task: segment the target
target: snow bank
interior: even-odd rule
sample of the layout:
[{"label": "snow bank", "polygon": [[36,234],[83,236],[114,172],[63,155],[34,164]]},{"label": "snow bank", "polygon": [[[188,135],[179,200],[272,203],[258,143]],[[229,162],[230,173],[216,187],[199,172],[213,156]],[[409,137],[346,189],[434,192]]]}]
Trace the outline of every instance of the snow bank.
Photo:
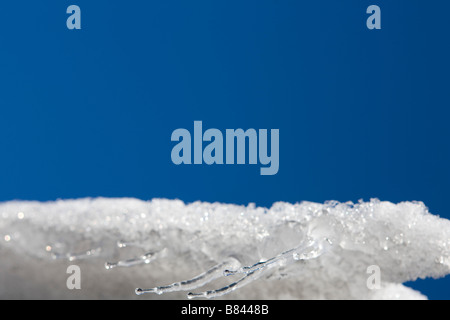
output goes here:
[{"label": "snow bank", "polygon": [[[125,198],[121,199],[92,199],[66,200],[45,203],[16,201],[0,204],[0,298],[31,298],[50,299],[54,298],[89,299],[103,298],[150,299],[200,298],[251,299],[424,299],[423,295],[401,284],[405,282],[428,277],[438,278],[450,274],[450,221],[431,215],[421,202],[405,202],[397,204],[375,200],[355,204],[332,202],[322,204],[303,202],[298,204],[276,203],[269,209],[259,207],[199,202],[187,204],[177,200],[156,199],[149,201]],[[69,290],[66,285],[68,265],[77,264],[81,270],[81,290]],[[368,289],[369,266],[379,266],[381,287]]]}]

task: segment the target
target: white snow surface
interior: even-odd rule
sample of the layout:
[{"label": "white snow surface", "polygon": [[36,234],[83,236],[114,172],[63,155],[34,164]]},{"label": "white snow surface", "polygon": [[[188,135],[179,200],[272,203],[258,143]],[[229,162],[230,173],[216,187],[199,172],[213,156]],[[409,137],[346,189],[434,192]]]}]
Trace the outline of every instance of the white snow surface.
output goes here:
[{"label": "white snow surface", "polygon": [[[305,202],[294,204],[279,202],[268,208],[216,203],[197,202],[188,204],[178,200],[155,199],[148,201],[129,198],[87,198],[51,202],[13,201],[0,204],[0,299],[185,299],[189,297],[228,299],[426,299],[422,294],[403,285],[405,282],[427,277],[440,278],[450,273],[450,221],[431,214],[422,202],[404,202],[397,204],[372,199],[368,202],[350,203],[328,202],[324,204]],[[68,278],[67,267],[76,264],[81,269],[81,290],[69,290],[65,284]],[[369,289],[367,283],[372,274],[367,271],[369,266],[378,266],[380,270],[381,287]],[[135,288],[151,288],[137,293],[151,292],[143,295],[136,295]],[[184,283],[176,282],[190,279],[195,281]]]}]

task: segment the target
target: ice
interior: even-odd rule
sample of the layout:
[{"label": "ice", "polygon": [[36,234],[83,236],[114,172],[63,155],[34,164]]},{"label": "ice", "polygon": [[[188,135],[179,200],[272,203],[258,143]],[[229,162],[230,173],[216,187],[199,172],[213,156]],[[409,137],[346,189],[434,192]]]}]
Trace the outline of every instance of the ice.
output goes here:
[{"label": "ice", "polygon": [[[403,285],[405,282],[427,277],[440,278],[450,273],[450,221],[431,214],[422,202],[404,202],[397,204],[376,200],[342,203],[331,201],[324,204],[305,202],[294,204],[279,202],[268,208],[227,204],[198,202],[186,204],[178,200],[157,199],[146,201],[129,198],[112,199],[102,198],[53,201],[49,202],[17,201],[0,203],[0,298],[83,299],[161,299],[211,298],[234,299],[425,299],[423,295]],[[66,287],[67,267],[74,264],[81,267],[81,290],[70,290]],[[369,289],[369,266],[379,266],[381,287]]]}]

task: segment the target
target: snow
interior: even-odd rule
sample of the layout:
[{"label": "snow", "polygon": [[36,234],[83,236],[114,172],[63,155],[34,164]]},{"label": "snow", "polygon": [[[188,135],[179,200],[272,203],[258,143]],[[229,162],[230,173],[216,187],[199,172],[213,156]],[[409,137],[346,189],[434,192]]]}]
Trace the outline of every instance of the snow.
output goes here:
[{"label": "snow", "polygon": [[[251,299],[426,299],[422,294],[401,284],[405,282],[427,277],[440,278],[450,273],[450,221],[431,214],[422,202],[404,202],[397,204],[372,199],[368,202],[350,203],[328,202],[324,204],[305,202],[294,204],[279,202],[269,208],[200,202],[186,204],[178,200],[155,199],[148,201],[129,198],[112,199],[102,198],[53,201],[49,202],[17,201],[0,203],[0,298],[57,299],[177,299],[196,298]],[[67,267],[74,264],[81,267],[81,290],[70,290],[66,287]],[[381,287],[369,289],[367,283],[371,274],[367,272],[369,266],[379,266]]]}]

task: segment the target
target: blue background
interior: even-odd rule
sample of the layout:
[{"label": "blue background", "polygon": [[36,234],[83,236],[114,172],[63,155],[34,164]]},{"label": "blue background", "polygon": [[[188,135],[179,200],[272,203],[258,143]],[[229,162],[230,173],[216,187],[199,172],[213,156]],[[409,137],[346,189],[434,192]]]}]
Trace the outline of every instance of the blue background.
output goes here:
[{"label": "blue background", "polygon": [[[178,198],[188,202],[199,200],[270,206],[275,201],[367,200],[374,197],[395,202],[410,200],[424,201],[433,213],[450,218],[448,195],[450,190],[449,61],[450,54],[448,13],[449,1],[363,0],[331,1],[262,0],[192,1],[159,0],[149,1],[56,1],[1,1],[0,10],[0,200],[22,199],[45,200],[93,196],[151,198],[155,197]],[[172,131],[178,128],[193,130],[193,120],[202,120],[204,128],[257,128],[280,128],[280,170],[276,176],[259,176],[259,165],[175,166],[170,159]],[[419,281],[411,285],[432,298],[450,299],[449,277],[444,279]],[[71,4],[80,5],[82,12],[82,30],[68,30],[66,8]],[[373,3],[382,8],[382,30],[368,30],[366,8]]]}]

